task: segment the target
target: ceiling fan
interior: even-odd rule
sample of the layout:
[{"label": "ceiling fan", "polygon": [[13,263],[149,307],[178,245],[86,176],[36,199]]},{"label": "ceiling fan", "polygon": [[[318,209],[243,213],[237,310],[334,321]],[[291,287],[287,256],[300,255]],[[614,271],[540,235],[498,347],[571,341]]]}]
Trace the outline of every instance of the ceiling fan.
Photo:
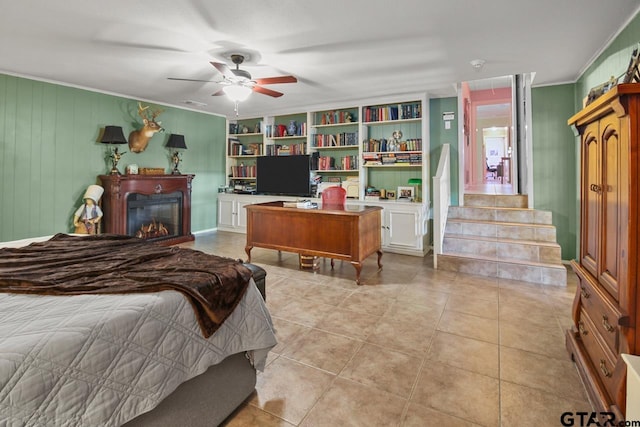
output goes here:
[{"label": "ceiling fan", "polygon": [[[245,57],[241,54],[231,54],[230,57],[236,68],[232,69],[224,63],[210,62],[223,76],[223,81],[214,81],[226,87],[213,94],[215,96],[227,95],[236,88],[243,88],[239,90],[248,94],[252,91],[274,97],[281,97],[283,93],[263,87],[262,85],[289,83],[297,83],[296,77],[290,75],[252,79],[251,73],[238,67],[244,62]],[[186,79],[178,78],[168,78],[171,80],[214,82],[207,80]]]}]

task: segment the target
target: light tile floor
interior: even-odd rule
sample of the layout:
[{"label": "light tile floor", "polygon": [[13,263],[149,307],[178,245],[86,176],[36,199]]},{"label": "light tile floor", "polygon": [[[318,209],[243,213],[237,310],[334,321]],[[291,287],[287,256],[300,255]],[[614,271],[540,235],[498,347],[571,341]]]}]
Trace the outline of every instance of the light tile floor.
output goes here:
[{"label": "light tile floor", "polygon": [[[299,270],[298,255],[255,248],[251,260],[267,270],[267,304],[276,327],[279,343],[270,354],[266,370],[258,375],[256,391],[226,423],[227,427],[260,426],[559,426],[562,412],[591,411],[583,386],[565,349],[564,334],[571,322],[570,311],[577,281],[570,271],[567,287],[556,287],[433,270],[431,255],[423,258],[386,253],[382,260],[384,267],[378,271],[374,255],[367,260],[362,272],[363,286],[354,283],[355,270],[349,263],[337,261],[333,272],[328,260],[322,260],[317,272]],[[246,259],[244,234],[213,232],[197,236],[196,241],[183,245],[219,255]]]}]

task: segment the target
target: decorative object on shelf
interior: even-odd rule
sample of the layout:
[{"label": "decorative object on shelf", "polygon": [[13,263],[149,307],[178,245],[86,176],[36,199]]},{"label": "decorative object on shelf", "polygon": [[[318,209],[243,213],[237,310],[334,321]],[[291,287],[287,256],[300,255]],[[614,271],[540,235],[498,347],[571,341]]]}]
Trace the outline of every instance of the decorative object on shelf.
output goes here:
[{"label": "decorative object on shelf", "polygon": [[117,169],[117,165],[122,155],[126,153],[126,152],[119,153],[117,146],[115,147],[110,145],[116,144],[126,144],[127,142],[124,136],[122,128],[118,126],[105,126],[104,132],[100,141],[101,143],[110,144],[109,156],[112,162],[112,168],[110,172],[112,174],[120,174],[119,170]]},{"label": "decorative object on shelf", "polygon": [[633,51],[631,57],[630,62],[626,71],[623,78],[622,83],[627,83],[640,82],[640,72],[639,68],[640,64],[640,56],[638,46]]},{"label": "decorative object on shelf", "polygon": [[261,131],[261,124],[260,122],[256,122],[256,124],[254,126],[254,133],[260,133]]},{"label": "decorative object on shelf", "polygon": [[282,137],[287,136],[287,128],[285,125],[281,124],[280,124],[278,125],[277,126],[277,135],[275,136]]},{"label": "decorative object on shelf", "polygon": [[420,203],[422,199],[421,195],[422,179],[420,178],[411,178],[408,180],[408,184],[415,187],[416,191],[415,192],[415,201]]},{"label": "decorative object on shelf", "polygon": [[236,123],[229,123],[229,134],[237,134],[238,132],[238,124]]},{"label": "decorative object on shelf", "polygon": [[287,128],[287,134],[290,136],[295,136],[298,129],[298,128],[295,120],[290,120],[289,124]]},{"label": "decorative object on shelf", "polygon": [[129,175],[136,175],[139,173],[137,164],[131,164],[126,167],[126,173]]},{"label": "decorative object on shelf", "polygon": [[244,134],[248,134],[249,132],[249,130],[248,125],[247,127],[246,125],[242,127],[242,133]]},{"label": "decorative object on shelf", "polygon": [[182,173],[178,170],[178,166],[181,160],[181,154],[179,150],[185,150],[187,149],[185,141],[184,136],[179,134],[171,134],[166,145],[166,148],[173,149],[172,160],[174,167],[171,173],[173,175],[178,175]]},{"label": "decorative object on shelf", "polygon": [[590,104],[598,98],[610,90],[617,85],[618,81],[617,77],[611,76],[611,78],[606,82],[591,89],[588,94],[585,106]]},{"label": "decorative object on shelf", "polygon": [[75,212],[73,222],[75,229],[74,233],[81,234],[99,234],[99,224],[102,217],[103,213],[98,203],[104,192],[103,186],[95,185],[89,185],[83,197],[83,204]]},{"label": "decorative object on shelf", "polygon": [[414,201],[415,197],[415,187],[407,186],[399,186],[397,189],[397,200],[402,201]]},{"label": "decorative object on shelf", "polygon": [[396,195],[396,192],[392,190],[387,190],[386,193],[387,199],[395,199]]},{"label": "decorative object on shelf", "polygon": [[161,127],[161,122],[156,120],[157,116],[161,114],[164,110],[160,109],[155,109],[149,112],[149,106],[142,107],[142,103],[138,102],[138,114],[143,120],[143,127],[130,133],[128,142],[130,150],[135,153],[139,153],[145,150],[149,141],[156,132],[164,132],[164,128]]},{"label": "decorative object on shelf", "polygon": [[402,131],[398,130],[395,130],[392,134],[392,138],[397,142],[401,139],[403,135]]}]

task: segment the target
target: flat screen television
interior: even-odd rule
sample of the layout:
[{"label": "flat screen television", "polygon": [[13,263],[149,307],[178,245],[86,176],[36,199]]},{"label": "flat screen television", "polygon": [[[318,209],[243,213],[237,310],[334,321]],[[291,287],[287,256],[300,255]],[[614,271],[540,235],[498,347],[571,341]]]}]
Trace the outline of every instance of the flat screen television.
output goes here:
[{"label": "flat screen television", "polygon": [[257,157],[256,163],[257,173],[256,192],[259,194],[282,195],[297,196],[307,197],[311,196],[310,173],[310,155],[288,155],[286,156],[263,156]]}]

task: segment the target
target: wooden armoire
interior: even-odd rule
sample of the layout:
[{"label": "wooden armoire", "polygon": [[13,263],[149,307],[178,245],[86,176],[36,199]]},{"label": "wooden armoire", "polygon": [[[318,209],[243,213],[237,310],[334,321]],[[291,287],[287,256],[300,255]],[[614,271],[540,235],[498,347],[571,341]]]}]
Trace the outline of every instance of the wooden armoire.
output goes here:
[{"label": "wooden armoire", "polygon": [[580,136],[580,239],[578,260],[572,262],[572,266],[579,279],[572,312],[573,324],[566,336],[567,348],[577,366],[595,410],[615,412],[617,420],[624,419],[626,400],[626,367],[620,353],[638,354],[640,347],[640,333],[637,309],[640,305],[638,286],[639,229],[640,177],[638,173],[640,164],[640,84],[619,84],[568,120]]}]

